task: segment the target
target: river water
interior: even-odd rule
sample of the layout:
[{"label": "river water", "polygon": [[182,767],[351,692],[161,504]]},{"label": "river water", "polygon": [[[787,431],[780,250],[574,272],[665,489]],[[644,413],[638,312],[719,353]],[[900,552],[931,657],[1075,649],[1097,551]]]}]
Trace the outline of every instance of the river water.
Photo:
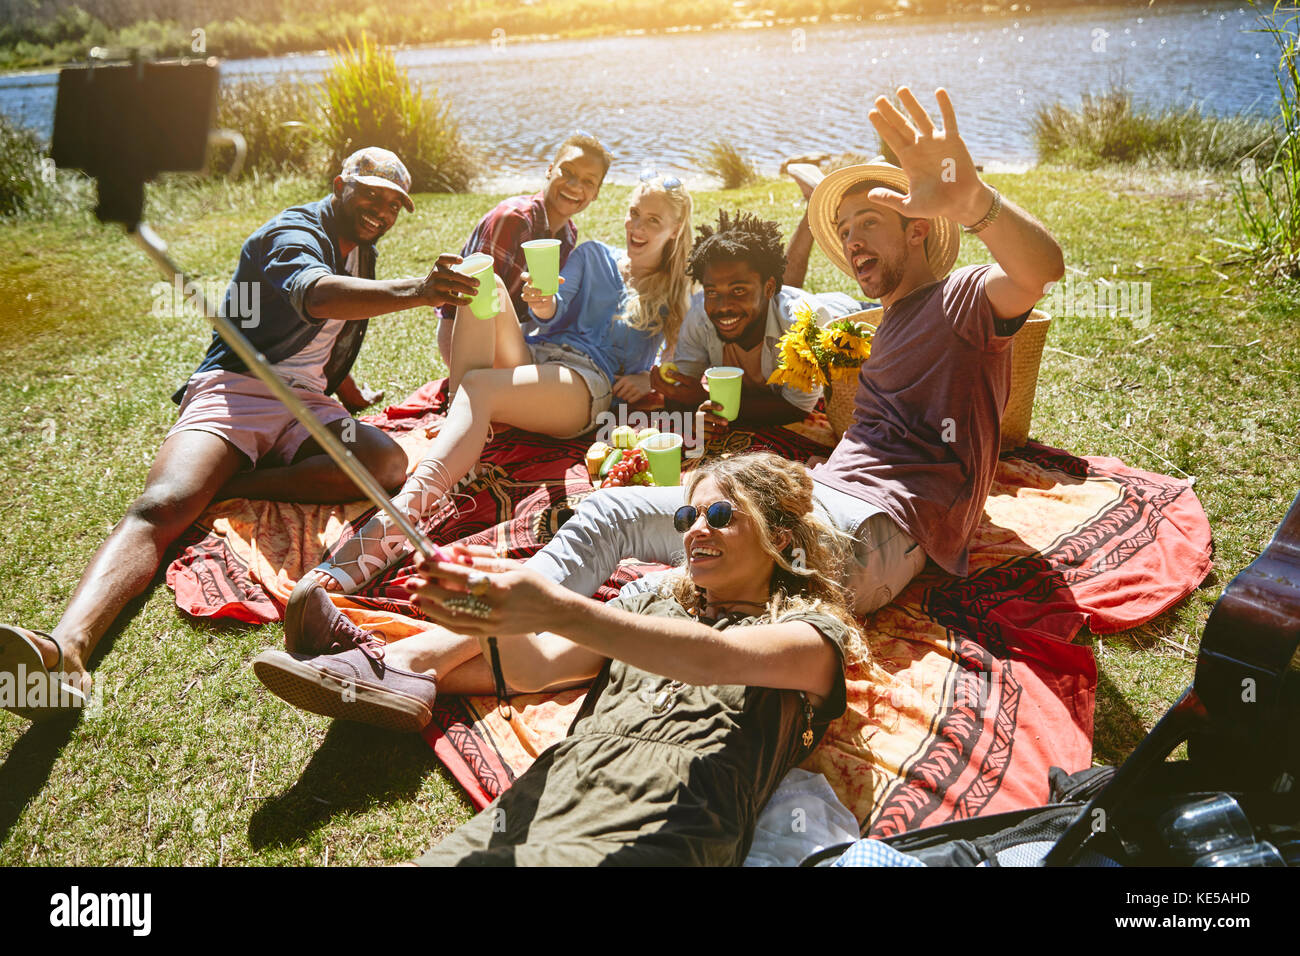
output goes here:
[{"label": "river water", "polygon": [[[648,165],[696,179],[692,155],[713,138],[730,139],[769,173],[790,153],[853,150],[875,153],[878,141],[865,116],[872,98],[905,82],[919,92],[945,86],[952,95],[965,138],[976,160],[994,168],[1023,167],[1034,160],[1029,124],[1036,107],[1059,100],[1076,105],[1081,94],[1124,84],[1139,101],[1155,105],[1199,103],[1208,111],[1267,113],[1274,105],[1276,49],[1268,36],[1254,31],[1254,12],[1238,3],[1152,8],[1141,4],[1009,16],[911,19],[516,43],[507,36],[477,45],[399,50],[397,59],[417,79],[451,97],[468,137],[489,152],[497,184],[533,178],[558,141],[577,128],[600,136],[619,159],[610,177],[627,182]],[[56,73],[0,76],[0,111],[48,135],[52,119]],[[330,59],[322,54],[224,62],[224,79],[319,78]]]}]

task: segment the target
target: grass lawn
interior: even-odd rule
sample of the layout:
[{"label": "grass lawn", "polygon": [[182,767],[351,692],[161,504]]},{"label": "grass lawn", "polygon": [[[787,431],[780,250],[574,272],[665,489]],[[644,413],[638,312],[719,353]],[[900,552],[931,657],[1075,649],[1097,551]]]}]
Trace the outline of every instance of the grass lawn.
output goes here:
[{"label": "grass lawn", "polygon": [[[1292,311],[1297,290],[1258,283],[1246,268],[1223,263],[1227,249],[1212,240],[1237,237],[1237,223],[1224,182],[1189,174],[1038,169],[1024,175],[989,177],[1006,195],[1037,213],[1060,240],[1070,267],[1091,277],[1151,282],[1150,326],[1111,317],[1060,318],[1049,334],[1032,431],[1037,439],[1081,454],[1112,455],[1149,470],[1192,476],[1214,532],[1216,570],[1194,597],[1145,627],[1092,642],[1100,664],[1095,760],[1120,761],[1191,679],[1198,636],[1221,587],[1260,552],[1300,486],[1300,426],[1295,399],[1300,350]],[[410,858],[471,815],[470,806],[422,740],[298,713],[262,689],[247,664],[261,649],[282,644],[280,627],[217,626],[183,618],[160,580],[105,638],[92,664],[104,692],[102,713],[69,726],[37,726],[0,712],[0,864],[377,864]],[[0,225],[0,574],[0,620],[51,629],[92,553],[141,488],[149,464],[176,411],[168,398],[197,364],[210,335],[201,319],[152,316],[154,271],[118,230],[81,218]],[[324,194],[313,184],[287,178],[274,183],[160,187],[150,215],[182,263],[224,286],[246,234],[281,208]],[[354,374],[396,399],[444,371],[435,354],[436,320],[425,310],[375,320]],[[441,250],[455,250],[496,196],[417,196],[417,213],[403,217],[382,247],[380,276],[423,273]],[[794,184],[767,182],[738,191],[697,195],[698,223],[733,203],[792,227],[800,214]],[[582,236],[619,241],[626,189],[610,186],[581,220]],[[846,288],[843,278],[816,252],[807,286],[815,292]],[[959,262],[983,261],[984,246],[968,241]]]}]

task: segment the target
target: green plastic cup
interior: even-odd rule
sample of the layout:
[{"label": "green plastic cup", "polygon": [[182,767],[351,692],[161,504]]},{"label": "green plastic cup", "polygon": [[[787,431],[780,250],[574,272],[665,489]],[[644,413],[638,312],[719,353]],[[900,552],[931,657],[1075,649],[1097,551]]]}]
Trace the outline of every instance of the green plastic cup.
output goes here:
[{"label": "green plastic cup", "polygon": [[646,438],[637,445],[645,451],[651,476],[657,486],[677,486],[681,484],[681,469],[683,440],[680,435],[669,433],[663,433]]},{"label": "green plastic cup", "polygon": [[743,370],[736,367],[711,367],[705,372],[710,400],[722,406],[722,410],[717,414],[729,421],[734,421],[739,413],[742,390]]},{"label": "green plastic cup", "polygon": [[560,253],[560,239],[539,239],[522,243],[531,283],[538,291],[545,295],[557,295],[559,285]]},{"label": "green plastic cup", "polygon": [[500,312],[500,306],[497,301],[495,276],[493,270],[494,258],[486,253],[475,253],[464,258],[462,262],[454,268],[466,276],[480,280],[478,290],[471,300],[470,308],[475,317],[482,320],[488,319]]}]

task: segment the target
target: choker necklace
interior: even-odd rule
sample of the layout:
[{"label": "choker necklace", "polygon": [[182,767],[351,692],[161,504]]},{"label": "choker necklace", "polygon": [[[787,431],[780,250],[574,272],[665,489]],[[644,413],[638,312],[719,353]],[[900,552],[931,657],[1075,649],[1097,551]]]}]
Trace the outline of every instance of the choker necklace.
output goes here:
[{"label": "choker necklace", "polygon": [[761,611],[767,608],[770,602],[728,601],[720,605],[716,605],[711,609],[718,612],[716,617],[712,617],[708,615],[709,608],[698,610],[693,609],[690,613],[704,621],[720,622],[725,620],[749,616],[755,616],[751,613],[743,613],[737,610],[733,610],[732,605],[743,606]]},{"label": "choker necklace", "polygon": [[733,605],[762,608],[766,608],[769,602],[758,602],[740,601],[727,601],[716,605],[719,609],[728,610]]}]

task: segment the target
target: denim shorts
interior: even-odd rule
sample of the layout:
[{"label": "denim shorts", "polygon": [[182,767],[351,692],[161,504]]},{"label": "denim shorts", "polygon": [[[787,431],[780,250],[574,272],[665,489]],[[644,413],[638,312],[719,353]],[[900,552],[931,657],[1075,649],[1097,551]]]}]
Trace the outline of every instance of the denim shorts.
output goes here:
[{"label": "denim shorts", "polygon": [[562,438],[573,438],[595,429],[599,415],[609,411],[612,403],[612,384],[603,371],[585,353],[568,346],[547,342],[536,342],[528,344],[535,365],[558,364],[570,369],[584,381],[588,388],[590,399],[588,419],[583,427],[569,435],[555,436]]}]

